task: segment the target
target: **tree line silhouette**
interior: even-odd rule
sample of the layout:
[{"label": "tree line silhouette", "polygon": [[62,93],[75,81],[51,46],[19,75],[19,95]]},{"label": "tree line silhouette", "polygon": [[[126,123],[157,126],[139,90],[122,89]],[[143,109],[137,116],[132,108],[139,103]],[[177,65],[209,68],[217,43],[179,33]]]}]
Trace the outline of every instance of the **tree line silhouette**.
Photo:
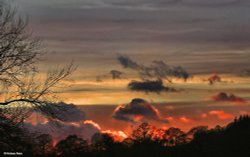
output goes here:
[{"label": "tree line silhouette", "polygon": [[98,133],[94,135],[90,142],[75,135],[71,135],[64,139],[54,144],[52,136],[48,134],[31,133],[21,127],[22,124],[16,123],[8,118],[4,115],[0,113],[0,147],[1,153],[6,152],[22,152],[26,156],[59,156],[63,157],[70,156],[105,157],[116,157],[139,156],[150,157],[154,156],[181,157],[189,156],[196,157],[230,156],[235,156],[246,157],[250,156],[250,117],[247,115],[242,115],[224,127],[216,126],[215,128],[209,129],[205,126],[200,126],[192,128],[189,132],[183,132],[181,129],[173,127],[166,129],[157,128],[147,123],[143,123],[133,130],[133,131],[129,137],[120,142],[115,141],[113,137],[106,133]]}]

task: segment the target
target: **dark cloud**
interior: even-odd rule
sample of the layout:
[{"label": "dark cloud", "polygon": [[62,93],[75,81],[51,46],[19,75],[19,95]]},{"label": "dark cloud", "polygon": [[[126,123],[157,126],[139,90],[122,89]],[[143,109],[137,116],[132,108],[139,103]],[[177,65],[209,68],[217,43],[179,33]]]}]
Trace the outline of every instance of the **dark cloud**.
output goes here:
[{"label": "dark cloud", "polygon": [[123,73],[117,70],[111,70],[110,73],[112,75],[112,79],[120,79],[122,74],[123,74]]},{"label": "dark cloud", "polygon": [[[79,7],[85,9],[102,9],[106,8],[111,9],[115,9],[120,8],[118,9],[137,10],[150,10],[154,9],[154,10],[158,9],[162,9],[166,8],[170,6],[176,5],[200,7],[214,7],[233,6],[241,4],[243,4],[248,1],[246,0],[208,0],[210,1],[204,0],[136,0],[138,1],[130,0],[84,0],[86,1],[75,0],[74,2],[70,2],[64,1],[63,0],[59,2],[51,2],[53,5],[57,4],[62,8],[68,5],[70,9]],[[44,1],[46,2],[40,2],[39,4],[45,5],[49,2]],[[29,1],[31,0],[27,0],[25,1]]]},{"label": "dark cloud", "polygon": [[[189,78],[189,74],[184,68],[180,66],[171,68],[172,67],[170,67],[163,61],[153,61],[151,67],[152,68],[146,68],[149,69],[149,76],[155,76],[159,78],[163,78],[163,79],[168,77],[169,76],[175,77],[178,78],[184,78],[182,79],[187,80]],[[152,71],[152,74],[150,74],[150,71]]]},{"label": "dark cloud", "polygon": [[121,75],[125,74],[124,73],[120,71],[116,70],[110,70],[110,72],[105,74],[96,76],[96,82],[101,82],[105,79],[109,79],[110,78],[110,74],[113,80],[117,79],[121,79]]},{"label": "dark cloud", "polygon": [[242,76],[249,77],[250,75],[250,69],[244,69],[241,74]]},{"label": "dark cloud", "polygon": [[140,0],[136,1],[124,0],[121,0],[117,1],[112,1],[109,3],[108,3],[110,7],[117,7],[125,9],[145,9],[143,10],[150,9],[163,9],[169,7],[169,6],[178,5],[193,7],[219,7],[234,6],[242,4],[243,4],[248,1],[246,0],[203,0]]},{"label": "dark cloud", "polygon": [[248,1],[244,0],[208,0],[210,1],[204,0],[182,0],[182,3],[185,4],[193,6],[208,7],[220,7],[236,5],[243,4],[243,3]]},{"label": "dark cloud", "polygon": [[40,110],[45,111],[42,113],[46,115],[45,116],[51,117],[62,121],[69,122],[75,122],[80,121],[85,119],[85,113],[81,111],[73,104],[67,104],[63,102],[58,102],[60,103],[56,103],[46,104],[39,107],[39,110],[34,110],[40,112]]},{"label": "dark cloud", "polygon": [[162,8],[170,6],[172,4],[179,4],[188,6],[205,7],[220,7],[236,5],[243,4],[248,1],[244,0],[205,0],[147,0],[139,1],[141,0],[135,1],[129,1],[119,0],[121,1],[110,2],[111,5],[123,8],[133,7],[138,6],[142,6],[142,2],[144,6],[148,6]]},{"label": "dark cloud", "polygon": [[128,57],[124,56],[119,56],[118,59],[119,63],[125,68],[131,69],[137,71],[140,76],[143,80],[146,80],[151,78],[156,79],[165,79],[171,82],[170,78],[168,77],[173,77],[180,78],[184,79],[186,81],[190,76],[190,74],[182,67],[181,66],[173,67],[168,66],[164,61],[154,61],[150,64],[152,65],[147,66],[140,64],[139,64]]},{"label": "dark cloud", "polygon": [[137,9],[135,8],[139,9],[139,6],[142,10],[143,8],[146,9],[150,9],[151,6],[153,10],[153,7],[167,6],[171,4],[174,4],[182,2],[182,0],[139,0],[135,1],[131,0],[121,0],[117,1],[117,0],[115,1],[110,1],[110,3],[109,4],[114,7],[117,7],[127,9],[134,9],[132,8]]},{"label": "dark cloud", "polygon": [[244,99],[234,95],[235,94],[230,94],[223,92],[221,92],[219,93],[211,98],[213,99],[211,100],[222,102],[231,102],[240,103],[244,103],[247,101],[245,100]]},{"label": "dark cloud", "polygon": [[0,9],[2,9],[2,8],[5,3],[4,1],[0,1]]},{"label": "dark cloud", "polygon": [[173,88],[164,86],[163,81],[161,80],[157,80],[153,81],[149,80],[144,80],[146,81],[132,81],[128,84],[128,88],[133,91],[146,92],[146,93],[151,92],[159,93],[162,92],[173,91],[177,91]]},{"label": "dark cloud", "polygon": [[[246,0],[208,0],[210,1],[204,0],[136,0],[138,1],[130,0],[87,0],[81,1],[83,0],[77,0],[71,1],[69,2],[65,0],[58,1],[51,1],[45,0],[42,2],[35,1],[37,2],[30,0],[17,0],[25,3],[28,5],[27,3],[43,5],[41,6],[47,6],[49,2],[56,8],[57,7],[53,5],[58,5],[58,8],[62,8],[68,9],[75,8],[92,9],[108,8],[110,9],[114,8],[127,9],[154,9],[165,8],[176,4],[176,5],[180,4],[184,6],[186,5],[189,6],[196,6],[200,7],[205,6],[209,6],[213,7],[218,6],[225,6],[243,4],[248,1]],[[64,7],[69,6],[67,8]]]},{"label": "dark cloud", "polygon": [[117,58],[120,64],[125,68],[134,69],[134,70],[138,70],[142,68],[139,64],[129,58],[125,56],[120,56]]},{"label": "dark cloud", "polygon": [[147,120],[153,120],[165,123],[168,123],[168,120],[160,117],[160,113],[159,112],[156,108],[146,101],[142,99],[138,98],[134,99],[129,103],[130,104],[118,106],[115,110],[113,116],[115,119],[129,122],[134,123],[141,122]]}]

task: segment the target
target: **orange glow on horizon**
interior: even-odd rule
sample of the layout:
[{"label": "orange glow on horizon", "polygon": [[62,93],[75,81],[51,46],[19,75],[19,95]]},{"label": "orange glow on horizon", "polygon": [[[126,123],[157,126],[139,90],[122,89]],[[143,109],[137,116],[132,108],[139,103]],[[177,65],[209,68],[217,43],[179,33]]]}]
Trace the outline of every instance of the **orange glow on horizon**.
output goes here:
[{"label": "orange glow on horizon", "polygon": [[215,115],[216,116],[221,120],[231,120],[235,117],[233,115],[225,112],[226,111],[220,110],[213,110],[208,113],[211,115]]},{"label": "orange glow on horizon", "polygon": [[129,136],[127,135],[122,131],[116,131],[106,130],[101,132],[104,133],[109,134],[112,138],[113,136],[114,141],[121,142]]}]

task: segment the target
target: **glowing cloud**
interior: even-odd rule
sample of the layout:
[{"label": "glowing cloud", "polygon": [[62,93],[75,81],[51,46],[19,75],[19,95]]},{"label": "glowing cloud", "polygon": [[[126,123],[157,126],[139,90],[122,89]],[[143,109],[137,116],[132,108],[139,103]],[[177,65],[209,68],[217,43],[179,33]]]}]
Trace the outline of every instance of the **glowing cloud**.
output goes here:
[{"label": "glowing cloud", "polygon": [[26,129],[32,133],[50,134],[53,138],[54,144],[55,146],[58,141],[64,139],[70,135],[77,135],[77,136],[90,141],[93,135],[97,133],[105,133],[110,135],[114,140],[115,141],[120,141],[120,142],[126,138],[127,138],[127,135],[122,131],[102,130],[99,124],[91,120],[86,120],[74,122],[56,121],[50,121],[45,117],[39,113],[33,113],[25,122],[23,126]]},{"label": "glowing cloud", "polygon": [[120,142],[127,138],[128,136],[122,131],[116,131],[106,130],[101,132],[109,135],[114,139],[114,141]]},{"label": "glowing cloud", "polygon": [[133,123],[135,123],[147,120],[151,120],[159,121],[165,123],[169,122],[167,121],[169,120],[161,118],[158,109],[157,109],[146,101],[142,99],[136,98],[137,99],[133,99],[130,103],[126,105],[122,105],[117,107],[114,112],[113,117],[114,118],[118,120],[121,120]]},{"label": "glowing cloud", "polygon": [[179,118],[180,121],[184,123],[189,123],[193,121],[193,120],[185,116],[183,116]]},{"label": "glowing cloud", "polygon": [[61,140],[65,138],[70,135],[76,135],[84,139],[90,140],[92,136],[96,133],[100,132],[100,129],[98,124],[91,123],[83,121],[84,122],[57,122],[56,126],[55,123],[51,121],[46,122],[48,123],[42,123],[35,125],[30,124],[32,123],[24,123],[24,125],[23,127],[27,129],[31,132],[35,132],[44,134],[48,134],[52,135],[53,139],[57,141]]},{"label": "glowing cloud", "polygon": [[215,115],[218,119],[223,120],[230,120],[234,118],[235,117],[231,114],[224,112],[226,111],[220,110],[213,110],[208,113],[211,115]]}]

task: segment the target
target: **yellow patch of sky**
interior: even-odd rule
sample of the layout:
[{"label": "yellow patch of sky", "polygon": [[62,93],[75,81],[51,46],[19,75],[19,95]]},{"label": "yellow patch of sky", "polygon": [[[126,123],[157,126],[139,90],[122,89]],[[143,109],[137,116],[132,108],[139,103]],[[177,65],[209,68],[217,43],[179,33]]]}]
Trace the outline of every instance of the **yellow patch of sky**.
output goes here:
[{"label": "yellow patch of sky", "polygon": [[66,102],[73,103],[79,105],[89,105],[93,104],[106,105],[112,104],[113,105],[117,105],[127,103],[134,98],[142,98],[147,100],[153,103],[172,102],[194,102],[203,101],[208,98],[220,92],[228,92],[239,96],[245,98],[249,98],[250,86],[250,78],[243,77],[232,75],[228,75],[220,75],[222,79],[222,83],[217,83],[213,86],[209,85],[207,79],[210,75],[197,75],[191,78],[186,82],[182,80],[178,79],[173,79],[173,85],[165,81],[165,84],[175,88],[180,91],[176,92],[163,92],[159,94],[153,93],[133,92],[128,90],[127,85],[131,80],[125,79],[116,80],[108,79],[101,81],[103,82],[98,82],[91,80],[83,80],[65,81],[65,83],[70,86],[59,94]]}]

